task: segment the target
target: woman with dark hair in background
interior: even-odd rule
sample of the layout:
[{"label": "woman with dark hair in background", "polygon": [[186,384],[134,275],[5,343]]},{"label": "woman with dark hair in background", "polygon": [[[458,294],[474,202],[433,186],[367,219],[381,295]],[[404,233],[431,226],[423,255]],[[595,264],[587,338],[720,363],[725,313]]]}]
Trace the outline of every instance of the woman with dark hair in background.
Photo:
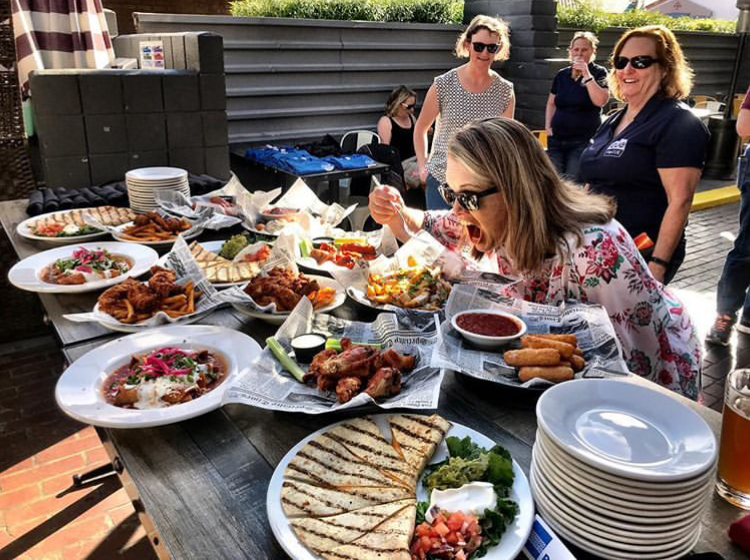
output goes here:
[{"label": "woman with dark hair in background", "polygon": [[573,180],[577,179],[580,156],[601,123],[601,108],[609,98],[609,91],[607,85],[607,69],[593,62],[597,50],[598,38],[591,32],[580,31],[575,33],[569,45],[568,51],[571,65],[559,71],[555,76],[546,106],[545,119],[545,128],[547,132],[547,153],[560,174]]},{"label": "woman with dark hair in background", "polygon": [[685,256],[685,229],[693,198],[705,160],[709,134],[707,128],[680,100],[688,96],[692,86],[692,72],[672,31],[662,26],[647,26],[626,31],[619,39],[612,53],[613,71],[608,79],[613,96],[628,104],[612,115],[602,124],[581,156],[579,178],[595,192],[612,196],[617,202],[617,219],[634,238],[645,233],[655,244],[648,263],[655,278],[666,284],[674,277]]},{"label": "woman with dark hair in background", "polygon": [[417,188],[420,184],[416,164],[415,151],[413,142],[415,119],[414,112],[417,100],[417,95],[415,91],[402,85],[394,89],[389,95],[385,108],[385,115],[380,118],[377,125],[377,131],[382,143],[393,146],[397,151],[401,160],[404,173],[404,179],[408,188]]},{"label": "woman with dark hair in background", "polygon": [[[454,133],[464,125],[475,120],[500,115],[513,118],[515,106],[513,84],[499,76],[491,67],[494,61],[508,59],[510,50],[509,29],[506,23],[500,19],[478,14],[456,41],[455,53],[458,58],[469,58],[468,62],[437,77],[427,93],[414,131],[414,143],[420,179],[426,183],[426,208],[431,209],[444,209],[448,207],[438,192],[438,186],[445,181],[445,171],[447,147]],[[437,121],[431,152],[428,159],[427,140],[427,131]]]}]

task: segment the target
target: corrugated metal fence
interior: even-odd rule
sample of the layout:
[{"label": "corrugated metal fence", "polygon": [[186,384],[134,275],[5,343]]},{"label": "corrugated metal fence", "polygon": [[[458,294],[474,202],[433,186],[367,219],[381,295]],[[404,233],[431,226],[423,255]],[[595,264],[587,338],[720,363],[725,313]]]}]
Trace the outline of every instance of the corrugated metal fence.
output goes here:
[{"label": "corrugated metal fence", "polygon": [[417,90],[421,102],[434,77],[461,63],[450,54],[461,27],[446,25],[296,20],[280,18],[238,18],[227,16],[187,16],[164,14],[136,14],[138,33],[205,30],[222,35],[224,42],[230,144],[294,141],[320,137],[326,133],[337,135],[356,129],[373,129],[383,112],[386,99],[392,89],[402,84]]}]

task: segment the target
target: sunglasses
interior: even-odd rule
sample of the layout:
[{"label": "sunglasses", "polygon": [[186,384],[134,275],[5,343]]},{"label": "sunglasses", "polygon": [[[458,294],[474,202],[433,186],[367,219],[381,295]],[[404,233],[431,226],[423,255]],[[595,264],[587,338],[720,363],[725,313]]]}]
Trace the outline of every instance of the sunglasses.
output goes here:
[{"label": "sunglasses", "polygon": [[658,60],[648,55],[641,55],[630,58],[619,56],[614,59],[614,67],[618,70],[622,70],[626,68],[629,62],[634,69],[647,69],[655,63],[658,63]]},{"label": "sunglasses", "polygon": [[480,42],[471,42],[474,51],[478,53],[482,53],[485,49],[491,54],[497,53],[501,44],[493,43],[488,44]]},{"label": "sunglasses", "polygon": [[405,109],[410,110],[416,109],[415,108],[417,103],[411,104],[402,103],[402,105]]},{"label": "sunglasses", "polygon": [[480,199],[498,192],[496,187],[478,193],[468,192],[456,193],[446,183],[442,183],[438,188],[440,194],[444,201],[452,207],[457,200],[461,207],[468,211],[477,211],[480,206]]}]

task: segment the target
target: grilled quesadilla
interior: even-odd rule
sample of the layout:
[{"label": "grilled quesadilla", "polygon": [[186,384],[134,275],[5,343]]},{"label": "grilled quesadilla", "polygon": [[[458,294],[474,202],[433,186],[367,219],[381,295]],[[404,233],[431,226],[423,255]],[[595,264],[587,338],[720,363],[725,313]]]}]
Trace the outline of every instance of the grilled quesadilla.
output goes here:
[{"label": "grilled quesadilla", "polygon": [[[290,525],[301,542],[317,554],[322,554],[338,547],[352,543],[366,534],[376,530],[380,525],[406,508],[415,508],[415,497],[370,507],[337,515],[320,518],[300,518],[291,520]],[[405,547],[409,547],[407,539]],[[411,527],[413,529],[413,518]]]},{"label": "grilled quesadilla", "polygon": [[373,529],[351,543],[339,546],[320,554],[325,560],[382,560],[386,558],[393,560],[410,560],[409,546],[416,518],[416,505],[411,505],[402,509],[394,515]]},{"label": "grilled quesadilla", "polygon": [[390,443],[385,439],[376,423],[369,417],[348,420],[336,426],[327,432],[327,435],[337,441],[354,455],[364,461],[376,467],[395,482],[411,489],[415,488],[419,471],[404,461],[402,457]]},{"label": "grilled quesadilla", "polygon": [[82,215],[88,214],[103,225],[114,226],[123,224],[134,220],[135,214],[131,209],[111,206],[96,207],[58,212],[38,219],[29,223],[28,226],[32,230],[41,226],[49,226],[55,224],[66,225],[73,224],[79,226],[87,225]]},{"label": "grilled quesadilla", "polygon": [[260,271],[262,262],[234,262],[208,250],[197,242],[192,242],[189,247],[194,258],[203,271],[207,279],[213,283],[237,283],[252,280]]},{"label": "grilled quesadilla", "polygon": [[377,487],[363,486],[356,486],[336,488],[327,488],[323,492],[319,486],[295,480],[287,480],[282,484],[281,497],[282,506],[287,517],[320,517],[334,515],[375,505],[387,503],[405,499],[413,496],[412,492],[400,486]]},{"label": "grilled quesadilla", "polygon": [[421,472],[434,453],[435,449],[443,438],[450,427],[450,422],[437,415],[428,416],[418,415],[394,415],[389,418],[395,448],[400,452],[406,462],[416,469]]}]

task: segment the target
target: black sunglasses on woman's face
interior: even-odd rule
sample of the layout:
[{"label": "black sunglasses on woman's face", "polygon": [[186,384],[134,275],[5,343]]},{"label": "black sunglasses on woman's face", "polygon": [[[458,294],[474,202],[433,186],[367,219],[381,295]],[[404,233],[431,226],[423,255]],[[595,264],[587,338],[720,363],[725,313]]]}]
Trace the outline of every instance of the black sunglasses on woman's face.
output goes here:
[{"label": "black sunglasses on woman's face", "polygon": [[479,42],[471,42],[472,46],[475,52],[480,53],[485,49],[491,54],[497,53],[500,47],[500,45],[496,43],[490,43],[490,44]]},{"label": "black sunglasses on woman's face", "polygon": [[402,103],[402,105],[405,109],[410,110],[411,110],[415,109],[416,105],[416,103],[410,104]]},{"label": "black sunglasses on woman's face", "polygon": [[648,55],[640,55],[631,58],[619,56],[614,59],[614,67],[618,70],[622,70],[626,68],[629,62],[634,69],[646,69],[659,61],[657,59]]},{"label": "black sunglasses on woman's face", "polygon": [[442,183],[438,188],[440,194],[447,204],[453,206],[456,200],[461,207],[468,211],[477,211],[480,206],[480,199],[498,192],[496,187],[477,193],[473,192],[468,192],[456,193],[449,187],[447,183]]}]

